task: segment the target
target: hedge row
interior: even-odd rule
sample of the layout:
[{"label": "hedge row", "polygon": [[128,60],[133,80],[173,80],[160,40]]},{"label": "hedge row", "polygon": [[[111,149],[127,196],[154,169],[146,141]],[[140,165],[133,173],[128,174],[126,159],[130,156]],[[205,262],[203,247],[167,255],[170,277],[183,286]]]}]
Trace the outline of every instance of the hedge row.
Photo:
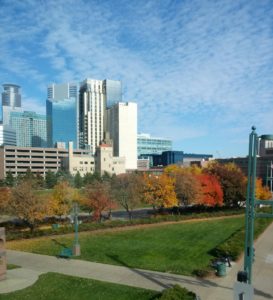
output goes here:
[{"label": "hedge row", "polygon": [[[101,229],[114,228],[137,225],[146,224],[153,224],[163,222],[167,222],[171,221],[176,222],[184,220],[207,218],[226,216],[234,215],[238,215],[243,213],[243,209],[224,209],[220,210],[218,209],[214,211],[212,210],[205,212],[201,210],[198,212],[185,212],[181,214],[176,215],[163,212],[163,214],[152,215],[148,218],[128,220],[111,220],[105,221],[100,223],[92,222],[86,220],[81,224],[79,226],[79,231],[92,231]],[[74,228],[72,224],[62,223],[58,229],[38,227],[32,232],[21,227],[6,223],[7,224],[3,224],[7,229],[7,240],[25,239],[44,236],[59,235],[70,233],[74,233]]]}]

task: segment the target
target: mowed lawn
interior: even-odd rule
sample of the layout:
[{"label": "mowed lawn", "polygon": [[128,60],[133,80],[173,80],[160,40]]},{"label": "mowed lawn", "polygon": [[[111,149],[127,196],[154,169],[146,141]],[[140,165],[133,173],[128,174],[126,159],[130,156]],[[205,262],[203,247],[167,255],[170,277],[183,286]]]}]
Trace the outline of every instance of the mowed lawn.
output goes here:
[{"label": "mowed lawn", "polygon": [[141,299],[146,300],[153,299],[158,293],[153,291],[121,285],[74,277],[53,273],[48,273],[40,276],[39,280],[34,285],[19,291],[6,294],[0,294],[0,300],[33,300],[37,299],[42,300],[79,300],[77,299],[86,300],[130,300]]},{"label": "mowed lawn", "polygon": [[[78,259],[137,268],[189,275],[199,269],[206,269],[213,257],[209,252],[239,229],[243,227],[244,223],[244,217],[234,217],[221,219],[157,226],[159,227],[147,227],[125,231],[117,231],[102,233],[80,233],[81,256]],[[73,243],[73,237],[71,236],[58,236],[29,240],[13,241],[7,243],[7,248],[42,254],[58,255],[61,249],[64,245],[70,247]]]}]

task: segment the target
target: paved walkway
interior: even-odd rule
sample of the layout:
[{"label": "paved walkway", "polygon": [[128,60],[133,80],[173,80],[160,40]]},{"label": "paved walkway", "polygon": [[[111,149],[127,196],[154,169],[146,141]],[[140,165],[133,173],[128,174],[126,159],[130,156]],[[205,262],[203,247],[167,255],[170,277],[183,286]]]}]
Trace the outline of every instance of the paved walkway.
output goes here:
[{"label": "paved walkway", "polygon": [[[233,299],[233,285],[236,279],[236,275],[241,266],[240,262],[231,268],[226,278],[211,278],[202,280],[192,277],[150,271],[138,269],[131,269],[121,266],[115,266],[72,259],[71,260],[61,259],[55,257],[28,253],[24,252],[8,250],[8,262],[14,264],[22,266],[22,269],[16,269],[8,272],[8,278],[14,273],[17,277],[21,274],[25,277],[29,276],[32,281],[41,273],[54,272],[109,282],[150,289],[159,291],[176,283],[196,293],[203,300],[222,300]],[[273,299],[273,223],[259,239],[256,244],[256,260],[254,266],[254,274],[255,300],[262,300]],[[20,279],[16,285],[16,281],[12,285],[16,289],[24,288]],[[0,293],[6,292],[4,289],[5,283],[0,281]]]}]

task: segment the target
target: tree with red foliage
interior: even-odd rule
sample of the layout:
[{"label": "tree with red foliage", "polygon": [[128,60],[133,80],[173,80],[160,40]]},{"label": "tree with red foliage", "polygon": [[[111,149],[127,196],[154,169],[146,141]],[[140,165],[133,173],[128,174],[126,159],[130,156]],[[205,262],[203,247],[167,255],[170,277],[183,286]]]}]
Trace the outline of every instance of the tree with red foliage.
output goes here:
[{"label": "tree with red foliage", "polygon": [[101,221],[103,216],[103,214],[102,216],[103,211],[108,211],[109,217],[112,209],[116,207],[115,202],[114,204],[109,194],[109,184],[108,182],[104,182],[94,181],[93,183],[87,186],[86,186],[85,190],[84,205],[89,208],[93,211],[93,219],[97,221]]},{"label": "tree with red foliage", "polygon": [[196,175],[196,176],[199,181],[201,185],[201,192],[202,190],[201,196],[199,200],[199,203],[207,206],[222,206],[223,204],[223,191],[220,184],[218,180],[215,176],[207,174],[199,174],[201,175]]},{"label": "tree with red foliage", "polygon": [[208,166],[204,169],[204,173],[214,175],[219,181],[223,190],[224,196],[224,202],[225,206],[238,207],[244,203],[246,198],[246,194],[247,178],[239,167],[233,163],[221,164],[217,161],[213,161],[208,164]]}]

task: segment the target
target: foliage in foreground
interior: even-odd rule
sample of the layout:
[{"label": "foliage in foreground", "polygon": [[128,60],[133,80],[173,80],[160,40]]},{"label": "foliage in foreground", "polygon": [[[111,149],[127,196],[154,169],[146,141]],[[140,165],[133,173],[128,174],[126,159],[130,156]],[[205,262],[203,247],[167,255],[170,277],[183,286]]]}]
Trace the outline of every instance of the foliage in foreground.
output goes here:
[{"label": "foliage in foreground", "polygon": [[176,284],[171,288],[169,288],[163,291],[162,295],[155,299],[166,300],[194,300],[196,299],[196,295],[193,293],[183,288]]}]

